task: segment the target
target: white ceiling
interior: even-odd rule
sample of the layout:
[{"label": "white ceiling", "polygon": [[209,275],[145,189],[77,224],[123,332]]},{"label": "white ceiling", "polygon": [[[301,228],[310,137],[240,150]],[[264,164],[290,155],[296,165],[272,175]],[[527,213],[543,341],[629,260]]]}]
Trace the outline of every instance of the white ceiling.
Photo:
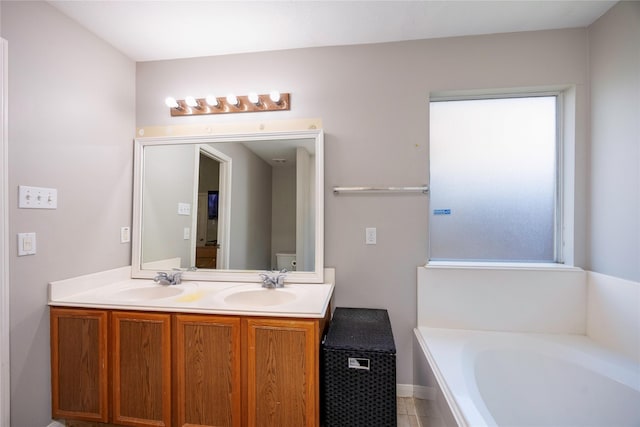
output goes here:
[{"label": "white ceiling", "polygon": [[614,5],[616,1],[550,0],[535,1],[517,0],[487,1],[483,0],[459,1],[412,0],[375,1],[309,0],[287,1],[216,1],[153,1],[145,0],[113,1],[64,1],[54,0],[49,3],[136,61],[145,61],[324,46],[333,46],[509,32],[580,27],[588,26]]}]

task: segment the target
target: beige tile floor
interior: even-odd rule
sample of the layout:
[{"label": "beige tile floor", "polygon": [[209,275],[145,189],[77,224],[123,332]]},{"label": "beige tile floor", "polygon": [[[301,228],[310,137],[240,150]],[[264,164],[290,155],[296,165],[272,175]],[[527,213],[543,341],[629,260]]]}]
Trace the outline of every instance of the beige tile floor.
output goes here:
[{"label": "beige tile floor", "polygon": [[409,397],[397,397],[397,427],[445,427],[435,402],[430,400],[425,400]]}]

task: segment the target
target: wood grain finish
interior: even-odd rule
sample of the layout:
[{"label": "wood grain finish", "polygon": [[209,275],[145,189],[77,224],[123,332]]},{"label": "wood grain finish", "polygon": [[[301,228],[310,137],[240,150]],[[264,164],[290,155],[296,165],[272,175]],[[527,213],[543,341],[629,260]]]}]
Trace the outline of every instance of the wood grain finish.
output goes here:
[{"label": "wood grain finish", "polygon": [[74,426],[147,426],[206,427],[219,426],[242,427],[320,427],[319,363],[320,341],[329,319],[330,309],[324,319],[296,319],[97,310],[52,307],[51,311],[52,411],[54,418],[73,420]]},{"label": "wood grain finish", "polygon": [[174,320],[174,364],[176,419],[176,425],[180,427],[241,427],[240,335],[240,319],[236,317],[229,317],[205,315],[175,315]]},{"label": "wood grain finish", "polygon": [[50,314],[51,324],[51,344],[52,414],[54,418],[70,418],[104,422],[108,421],[108,387],[107,332],[108,315],[106,311],[78,309],[65,309],[51,308]]},{"label": "wood grain finish", "polygon": [[318,388],[317,380],[318,356],[317,335],[318,321],[249,318],[245,319],[247,331],[247,423],[248,427],[319,426],[318,411],[316,407]]},{"label": "wood grain finish", "polygon": [[198,268],[217,269],[217,253],[218,249],[217,246],[203,246],[205,247],[198,246],[196,249],[196,259],[195,266]]},{"label": "wood grain finish", "polygon": [[171,426],[171,334],[170,315],[166,314],[113,311],[112,316],[113,394],[112,393],[113,422],[117,424],[136,426]]}]

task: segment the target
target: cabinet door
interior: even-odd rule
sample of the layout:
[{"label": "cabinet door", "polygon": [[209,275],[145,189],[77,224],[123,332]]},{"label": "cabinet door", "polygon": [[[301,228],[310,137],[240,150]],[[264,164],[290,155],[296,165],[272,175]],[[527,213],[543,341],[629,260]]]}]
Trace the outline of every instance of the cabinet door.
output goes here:
[{"label": "cabinet door", "polygon": [[293,320],[250,318],[245,320],[246,324],[247,354],[247,419],[249,427],[319,426],[318,413],[318,340],[317,336],[318,322],[311,320]]},{"label": "cabinet door", "polygon": [[139,426],[171,426],[171,327],[169,314],[113,311],[112,316],[112,343],[113,389],[112,393],[113,423],[122,425]]},{"label": "cabinet door", "polygon": [[185,315],[175,315],[174,326],[174,373],[176,416],[177,426],[202,427],[206,426],[229,427],[241,427],[240,319],[236,317],[229,317],[205,315]]},{"label": "cabinet door", "polygon": [[53,418],[69,418],[92,421],[108,422],[108,391],[107,336],[108,315],[107,311],[61,308],[52,307],[50,312],[51,348],[52,412]]}]

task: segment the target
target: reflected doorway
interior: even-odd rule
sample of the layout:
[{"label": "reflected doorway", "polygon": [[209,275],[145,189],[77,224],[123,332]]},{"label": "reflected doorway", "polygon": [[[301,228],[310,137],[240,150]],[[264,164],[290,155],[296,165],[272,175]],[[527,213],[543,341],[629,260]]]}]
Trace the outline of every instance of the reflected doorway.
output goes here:
[{"label": "reflected doorway", "polygon": [[197,190],[197,211],[194,218],[195,222],[196,238],[192,240],[195,244],[195,267],[199,269],[228,269],[228,234],[229,226],[228,207],[230,180],[230,158],[207,145],[201,145],[198,153]]}]

